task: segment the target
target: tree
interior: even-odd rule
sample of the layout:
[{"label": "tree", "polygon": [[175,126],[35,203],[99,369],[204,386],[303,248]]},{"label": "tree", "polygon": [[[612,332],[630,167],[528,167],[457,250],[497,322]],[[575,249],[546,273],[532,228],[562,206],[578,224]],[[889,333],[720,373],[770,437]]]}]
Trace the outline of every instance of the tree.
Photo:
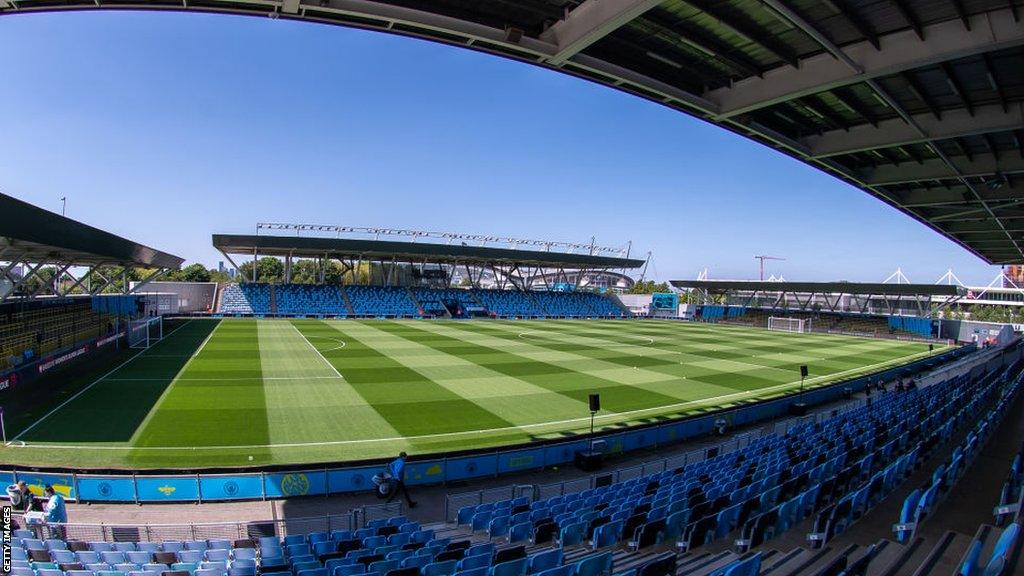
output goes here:
[{"label": "tree", "polygon": [[181,270],[181,277],[184,282],[209,282],[211,277],[210,273],[205,266],[199,263],[194,263]]},{"label": "tree", "polygon": [[[283,264],[279,259],[271,257],[264,257],[259,259],[256,265],[256,281],[260,283],[277,283],[282,281],[284,268]],[[247,261],[239,267],[239,271],[242,281],[252,282],[252,275],[253,265],[251,261]]]},{"label": "tree", "polygon": [[638,281],[625,293],[630,294],[643,294],[666,293],[671,291],[667,283],[657,283],[653,280],[648,280],[644,281]]}]

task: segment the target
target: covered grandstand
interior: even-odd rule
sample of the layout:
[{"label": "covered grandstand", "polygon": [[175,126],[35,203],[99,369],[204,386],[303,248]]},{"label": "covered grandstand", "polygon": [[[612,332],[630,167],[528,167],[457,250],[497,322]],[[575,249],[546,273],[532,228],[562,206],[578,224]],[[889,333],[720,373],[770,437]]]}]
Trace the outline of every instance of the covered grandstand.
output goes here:
[{"label": "covered grandstand", "polygon": [[959,286],[938,284],[912,284],[829,282],[746,281],[741,280],[674,280],[669,283],[676,289],[689,292],[688,302],[696,306],[696,318],[715,321],[719,320],[770,328],[772,318],[792,318],[807,322],[806,330],[840,333],[856,333],[877,336],[917,336],[927,338],[957,338],[962,331],[959,324],[948,323],[944,330],[936,319],[967,295],[967,290]]},{"label": "covered grandstand", "polygon": [[[602,295],[586,282],[590,278],[641,267],[645,261],[627,257],[621,250],[590,245],[469,235],[435,235],[448,238],[448,244],[422,241],[433,233],[320,226],[296,225],[290,228],[300,232],[334,235],[324,236],[213,235],[213,245],[241,270],[232,255],[253,258],[250,274],[241,285],[227,285],[221,292],[216,310],[221,314],[350,317],[466,317],[477,316],[535,318],[542,317],[622,317],[630,314],[611,294]],[[317,285],[296,285],[291,282],[294,263],[301,259],[315,259],[321,272],[329,261],[340,265],[342,283],[328,285],[322,272]],[[260,283],[256,263],[261,256],[283,259],[283,282],[276,284]],[[339,237],[360,232],[374,234],[374,239]],[[407,236],[407,240],[377,240],[383,231],[385,236]],[[455,277],[461,278],[460,286],[452,286]],[[545,250],[525,249],[521,246],[538,247]],[[273,225],[277,231],[287,225]]]},{"label": "covered grandstand", "polygon": [[[133,295],[147,283],[180,266],[182,259],[77,221],[47,211],[9,196],[0,194],[0,290],[0,381],[16,373],[29,373],[35,366],[46,367],[48,359],[70,354],[76,357],[116,341],[125,328],[124,321],[141,313],[143,308]],[[142,280],[133,285],[127,279],[133,269],[140,269]]]}]

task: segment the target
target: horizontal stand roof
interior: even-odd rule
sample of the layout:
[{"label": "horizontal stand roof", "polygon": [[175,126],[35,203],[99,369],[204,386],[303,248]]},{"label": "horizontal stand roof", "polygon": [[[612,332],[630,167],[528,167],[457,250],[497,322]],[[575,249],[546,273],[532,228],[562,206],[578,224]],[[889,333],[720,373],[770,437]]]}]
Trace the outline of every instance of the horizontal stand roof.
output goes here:
[{"label": "horizontal stand roof", "polygon": [[908,296],[956,296],[965,293],[963,288],[953,285],[834,282],[790,282],[727,280],[674,280],[670,282],[673,287],[681,289],[695,289],[713,291],[747,291],[842,294]]},{"label": "horizontal stand roof", "polygon": [[523,250],[496,247],[336,238],[213,234],[213,246],[224,253],[268,256],[310,258],[321,257],[409,262],[450,263],[477,265],[516,265],[576,269],[638,268],[644,264],[644,260],[570,253]]}]

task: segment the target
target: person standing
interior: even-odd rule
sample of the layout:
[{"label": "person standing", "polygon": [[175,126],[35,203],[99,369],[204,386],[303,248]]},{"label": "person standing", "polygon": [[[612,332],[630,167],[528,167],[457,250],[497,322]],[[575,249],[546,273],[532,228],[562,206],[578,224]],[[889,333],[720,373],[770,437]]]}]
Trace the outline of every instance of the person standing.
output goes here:
[{"label": "person standing", "polygon": [[44,511],[46,515],[46,521],[50,528],[50,532],[51,538],[64,539],[65,535],[65,525],[68,520],[66,506],[63,496],[55,491],[52,485],[46,485],[44,491],[47,501],[44,507]]},{"label": "person standing", "polygon": [[396,459],[390,463],[388,470],[395,485],[387,501],[388,504],[396,497],[399,491],[402,493],[410,509],[416,507],[416,502],[412,501],[407,489],[405,482],[405,472],[407,453],[402,451]]}]

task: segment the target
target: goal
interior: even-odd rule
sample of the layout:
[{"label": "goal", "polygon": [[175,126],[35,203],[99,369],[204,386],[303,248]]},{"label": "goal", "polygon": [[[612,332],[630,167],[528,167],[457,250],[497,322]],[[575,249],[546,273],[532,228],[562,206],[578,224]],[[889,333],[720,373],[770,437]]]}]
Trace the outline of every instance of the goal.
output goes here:
[{"label": "goal", "polygon": [[800,333],[809,332],[811,328],[811,320],[807,319],[780,317],[768,317],[768,329],[775,331],[798,332]]},{"label": "goal", "polygon": [[162,317],[143,318],[130,321],[128,327],[128,342],[130,348],[141,349],[148,348],[160,341],[163,335]]}]

